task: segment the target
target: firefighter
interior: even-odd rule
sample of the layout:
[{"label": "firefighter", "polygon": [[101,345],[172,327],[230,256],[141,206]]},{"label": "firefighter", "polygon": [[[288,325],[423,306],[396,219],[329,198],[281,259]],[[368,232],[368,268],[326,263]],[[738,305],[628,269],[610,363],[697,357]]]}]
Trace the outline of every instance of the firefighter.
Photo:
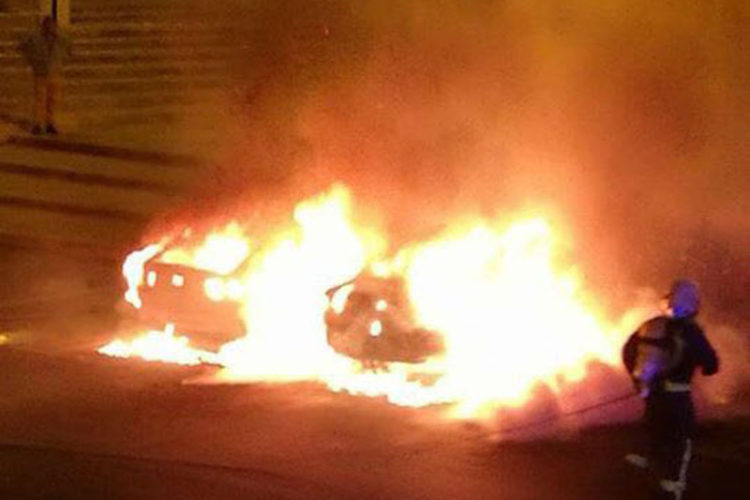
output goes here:
[{"label": "firefighter", "polygon": [[700,367],[704,375],[713,375],[718,371],[719,363],[715,352],[695,318],[699,310],[699,292],[695,283],[682,279],[674,282],[666,298],[667,304],[666,314],[651,319],[642,324],[637,331],[630,336],[623,349],[623,361],[645,403],[645,422],[648,451],[646,455],[631,454],[626,457],[627,461],[636,466],[649,469],[657,476],[659,497],[680,500],[686,488],[687,471],[692,451],[692,437],[695,420],[690,384],[694,371]]}]

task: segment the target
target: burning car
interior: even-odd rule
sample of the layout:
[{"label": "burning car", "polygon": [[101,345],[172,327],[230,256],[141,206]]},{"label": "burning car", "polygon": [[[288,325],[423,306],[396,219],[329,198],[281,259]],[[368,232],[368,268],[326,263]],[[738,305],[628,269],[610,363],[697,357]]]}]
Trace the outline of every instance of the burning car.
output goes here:
[{"label": "burning car", "polygon": [[162,327],[171,323],[177,331],[190,335],[196,345],[208,348],[216,348],[229,341],[244,335],[245,327],[238,313],[239,303],[242,293],[242,286],[239,280],[230,276],[222,276],[206,270],[193,268],[185,265],[167,263],[154,260],[146,264],[144,268],[146,285],[140,289],[143,305],[138,311],[139,319],[149,327]]},{"label": "burning car", "polygon": [[391,362],[419,363],[444,351],[443,339],[440,334],[417,326],[410,307],[403,279],[395,277],[381,277],[368,273],[362,273],[354,279],[330,289],[327,293],[329,303],[325,316],[328,343],[337,352],[359,360],[368,368],[382,367]]},{"label": "burning car", "polygon": [[[167,327],[189,337],[192,344],[206,349],[215,350],[225,343],[243,336],[246,330],[240,313],[241,301],[245,293],[242,277],[249,253],[247,248],[231,248],[231,240],[207,239],[208,243],[192,252],[184,251],[186,243],[184,236],[176,242],[151,245],[130,255],[123,268],[130,287],[125,299],[135,307],[138,321],[142,326],[159,329]],[[222,255],[221,259],[201,259],[201,252]]]}]

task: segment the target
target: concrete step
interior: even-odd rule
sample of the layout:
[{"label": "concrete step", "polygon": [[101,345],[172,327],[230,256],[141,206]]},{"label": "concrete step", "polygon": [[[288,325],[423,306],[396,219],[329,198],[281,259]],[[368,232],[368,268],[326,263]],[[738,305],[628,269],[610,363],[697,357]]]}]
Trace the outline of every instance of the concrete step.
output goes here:
[{"label": "concrete step", "polygon": [[210,3],[200,0],[95,0],[91,1],[85,0],[75,0],[71,7],[71,14],[88,13],[98,13],[102,14],[135,11],[153,14],[157,14],[161,12],[175,12],[193,16],[197,14],[202,14],[235,12],[246,10],[249,2],[245,0],[226,0]]},{"label": "concrete step", "polygon": [[124,46],[116,48],[96,47],[91,48],[83,47],[75,47],[72,53],[72,62],[127,62],[143,60],[172,60],[193,59],[210,60],[240,57],[254,47],[233,45],[227,46],[206,46],[202,44],[186,44],[178,46],[162,45],[151,45],[147,47],[131,46]]},{"label": "concrete step", "polygon": [[[122,285],[121,276],[116,271],[128,249],[121,244],[113,246],[100,241],[93,244],[77,244],[69,241],[46,238],[32,238],[0,232],[0,251],[3,255],[3,260],[0,264],[0,271],[8,282],[14,282],[22,284],[24,290],[30,291],[30,286],[38,286],[42,288],[38,293],[26,295],[29,299],[26,304],[38,302],[38,296],[53,301],[70,297],[70,288],[60,290],[55,288],[45,289],[44,282],[29,286],[28,282],[29,272],[41,273],[46,278],[62,272],[66,275],[63,283],[70,284],[82,280],[82,295],[76,294],[75,299],[80,299],[83,295],[90,296],[90,289],[101,290],[111,288],[119,289]],[[0,293],[3,297],[9,295],[8,287],[4,287]]]},{"label": "concrete step", "polygon": [[220,32],[228,34],[237,33],[242,33],[247,31],[244,23],[234,22],[230,19],[208,19],[202,21],[171,19],[149,19],[136,22],[119,22],[99,21],[71,25],[71,32],[74,37],[81,38],[92,36],[117,36],[146,34],[205,33]]},{"label": "concrete step", "polygon": [[[154,27],[132,30],[125,29],[116,23],[103,24],[96,30],[86,25],[80,26],[71,38],[74,52],[77,48],[95,48],[99,47],[110,48],[123,47],[193,45],[201,47],[226,46],[226,47],[243,46],[248,48],[265,46],[272,41],[268,33],[248,31],[244,26],[237,26],[227,22],[218,22],[211,25],[196,25],[192,28],[175,24],[164,23],[163,28]],[[29,30],[24,28],[15,28],[10,30],[0,31],[0,49],[9,50],[16,48],[21,40],[29,34]],[[326,39],[315,33],[300,32],[294,34],[294,41],[303,44],[317,44],[326,43]]]},{"label": "concrete step", "polygon": [[[57,105],[58,111],[65,113],[84,114],[93,113],[112,114],[154,110],[171,109],[189,106],[199,106],[209,109],[223,109],[235,102],[240,104],[240,98],[222,90],[207,89],[196,91],[176,90],[172,92],[159,89],[152,89],[146,94],[141,94],[137,92],[119,92],[114,94],[106,93],[92,95],[87,93],[75,93],[63,91]],[[31,90],[10,95],[6,93],[0,96],[0,111],[7,115],[22,115],[33,114],[35,105],[34,97]]]},{"label": "concrete step", "polygon": [[[191,182],[196,171],[210,163],[203,157],[191,154],[184,149],[168,147],[178,144],[181,140],[173,140],[166,144],[162,140],[166,138],[165,129],[158,124],[139,130],[121,128],[96,132],[89,130],[83,134],[66,132],[57,136],[37,136],[22,134],[11,135],[4,145],[27,148],[34,151],[61,153],[67,155],[81,155],[103,159],[113,159],[136,163],[140,165],[189,171]],[[135,131],[141,139],[156,138],[158,142],[138,140],[134,141],[130,138]],[[118,179],[117,183],[132,182],[150,182],[146,180],[134,179],[128,180]],[[194,145],[194,137],[189,143]]]},{"label": "concrete step", "polygon": [[[52,180],[86,186],[98,186],[111,187],[121,190],[131,190],[152,193],[168,197],[173,196],[179,192],[174,186],[152,183],[139,179],[128,179],[114,178],[101,174],[88,174],[76,171],[61,171],[55,168],[44,167],[30,163],[26,164],[0,161],[0,171],[3,175],[7,174],[20,175],[30,179]],[[36,137],[19,136],[13,136],[13,145],[20,145],[37,148],[43,146],[52,145],[52,140],[46,136]],[[69,143],[58,142],[59,147],[71,147]],[[24,143],[18,141],[29,141]]]},{"label": "concrete step", "polygon": [[[176,92],[162,89],[153,89],[143,93],[124,93],[92,95],[88,93],[65,93],[59,104],[59,109],[63,111],[80,111],[88,109],[94,109],[107,112],[128,109],[144,109],[156,106],[169,106],[190,104],[210,106],[226,102],[224,91],[206,90],[191,92],[180,91]],[[11,110],[32,110],[34,105],[34,97],[29,91],[12,95],[6,94],[0,95],[0,109]]]},{"label": "concrete step", "polygon": [[76,0],[72,7],[72,11],[84,11],[93,10],[110,11],[136,9],[149,10],[155,10],[169,8],[175,8],[181,6],[184,8],[194,5],[206,5],[201,2],[193,0],[92,0]]},{"label": "concrete step", "polygon": [[[247,80],[233,75],[211,74],[187,74],[177,75],[170,74],[166,75],[154,75],[147,78],[140,76],[102,76],[97,78],[79,79],[63,79],[62,88],[65,95],[74,95],[83,93],[91,95],[100,95],[114,93],[146,93],[156,89],[162,90],[166,93],[175,92],[198,91],[208,89],[241,90],[247,84]],[[33,90],[33,79],[29,71],[25,73],[18,73],[12,78],[0,78],[0,94],[17,95],[25,95]]]},{"label": "concrete step", "polygon": [[[154,124],[159,123],[164,130],[181,125],[188,116],[193,117],[198,122],[202,116],[210,120],[213,115],[213,110],[208,106],[192,103],[175,103],[173,104],[160,104],[130,108],[115,108],[105,109],[94,107],[74,109],[68,106],[59,106],[57,114],[57,124],[63,131],[74,130],[80,130],[93,131],[115,129],[122,127],[137,127],[148,126],[153,128]],[[19,123],[27,123],[29,128],[34,114],[34,107],[17,105],[0,110],[6,119]]]},{"label": "concrete step", "polygon": [[104,111],[95,109],[76,110],[72,113],[78,127],[85,129],[95,129],[99,127],[105,127],[124,125],[140,125],[162,123],[164,127],[170,127],[182,121],[185,116],[194,115],[200,115],[206,107],[193,104],[173,104],[171,105],[155,105],[129,109],[125,108],[108,110]]},{"label": "concrete step", "polygon": [[[214,130],[207,130],[199,137],[190,137],[186,130],[186,125],[190,123],[194,129],[197,124],[205,123],[209,124],[222,123],[220,120],[222,109],[214,109],[210,106],[191,104],[175,105],[113,110],[98,113],[95,109],[71,111],[68,118],[61,113],[60,120],[62,124],[71,123],[65,130],[96,131],[131,129],[149,130],[153,137],[149,140],[155,144],[160,137],[159,148],[169,147],[170,141],[175,143],[173,147],[179,150],[189,152],[197,157],[212,158],[216,147],[218,137]],[[140,137],[134,136],[133,140],[141,141]]]},{"label": "concrete step", "polygon": [[100,242],[104,245],[113,246],[119,242],[135,241],[144,227],[144,222],[64,213],[58,210],[49,210],[0,204],[0,232],[7,234],[13,234],[29,238],[56,239],[85,244]]},{"label": "concrete step", "polygon": [[155,6],[151,9],[144,6],[131,6],[128,8],[105,9],[99,8],[94,9],[76,8],[72,9],[70,19],[72,24],[82,24],[96,22],[120,22],[124,23],[135,22],[151,19],[173,19],[185,13],[171,6]]},{"label": "concrete step", "polygon": [[[93,176],[105,176],[114,180],[123,182],[139,180],[153,185],[170,186],[179,192],[190,188],[195,177],[195,168],[178,168],[154,164],[141,161],[122,159],[110,156],[104,162],[100,156],[87,154],[61,153],[57,151],[6,144],[0,147],[0,161],[27,165],[60,173],[61,175],[78,174]],[[81,142],[87,139],[72,135],[68,140]]]},{"label": "concrete step", "polygon": [[[125,37],[133,39],[140,37],[160,37],[167,38],[177,36],[189,36],[193,37],[220,33],[233,39],[244,34],[246,30],[242,26],[223,21],[187,22],[165,20],[161,21],[146,20],[139,22],[118,23],[114,22],[96,22],[72,25],[69,31],[72,41],[102,38],[120,38]],[[30,25],[14,25],[0,30],[0,40],[19,42],[29,35],[34,24]]]},{"label": "concrete step", "polygon": [[[136,36],[89,36],[73,40],[73,51],[82,50],[107,50],[127,48],[134,49],[164,47],[176,48],[183,47],[201,47],[205,48],[218,47],[234,47],[243,44],[242,38],[232,38],[220,32],[195,35],[190,33],[178,34],[150,34],[146,33]],[[254,46],[244,42],[244,46]]]},{"label": "concrete step", "polygon": [[[197,106],[193,103],[173,103],[134,107],[110,108],[84,107],[60,106],[57,111],[56,121],[62,130],[92,130],[105,129],[120,125],[147,125],[162,122],[164,127],[169,127],[181,123],[189,109],[191,113]],[[24,105],[19,105],[1,110],[4,116],[17,122],[24,121],[30,124],[34,114],[34,108],[30,104]]]},{"label": "concrete step", "polygon": [[[141,108],[128,108],[101,110],[92,108],[86,109],[59,109],[56,115],[56,123],[62,132],[75,131],[103,131],[124,129],[150,128],[153,134],[154,124],[159,124],[163,130],[184,130],[183,125],[188,115],[186,109],[194,111],[196,106],[186,106],[173,105],[169,106],[152,106]],[[2,111],[4,118],[18,124],[25,133],[29,131],[33,122],[34,110],[30,108],[16,108]],[[157,132],[151,143],[163,135]],[[134,140],[141,140],[137,136]],[[198,153],[203,154],[204,150]]]},{"label": "concrete step", "polygon": [[14,12],[4,13],[0,12],[0,33],[4,34],[7,30],[11,30],[15,28],[22,28],[28,30],[32,29],[36,25],[37,19],[36,14],[31,12]]},{"label": "concrete step", "polygon": [[[155,30],[123,33],[118,34],[106,33],[102,34],[84,32],[70,38],[74,47],[96,45],[141,45],[145,44],[160,45],[186,44],[205,45],[232,45],[243,42],[254,43],[253,35],[240,31],[226,32],[219,29],[214,30],[192,31],[159,31]],[[15,47],[30,33],[29,29],[18,28],[0,31],[0,47]],[[117,29],[117,24],[112,26]]]},{"label": "concrete step", "polygon": [[110,6],[82,7],[78,4],[74,4],[71,11],[71,22],[81,24],[101,21],[126,22],[140,21],[146,19],[169,19],[173,20],[186,19],[236,19],[233,12],[221,6],[212,8],[205,5],[200,8],[189,7],[181,3],[173,3],[171,4],[143,4],[139,5],[131,4],[116,6]]},{"label": "concrete step", "polygon": [[[113,49],[74,49],[68,64],[79,65],[147,63],[164,61],[168,62],[197,61],[214,61],[237,60],[243,57],[243,53],[247,53],[250,48],[228,47],[207,47],[192,45],[178,47],[160,46],[152,47],[137,47],[125,46]],[[27,65],[26,60],[18,50],[0,50],[0,68],[4,68]]]},{"label": "concrete step", "polygon": [[4,53],[17,53],[19,49],[19,41],[15,39],[8,39],[0,38],[0,50]]},{"label": "concrete step", "polygon": [[[74,62],[81,58],[83,62],[104,62],[137,59],[142,55],[142,59],[156,58],[162,55],[165,59],[185,57],[195,54],[201,57],[222,58],[232,58],[245,57],[262,54],[257,45],[235,43],[219,37],[213,40],[181,38],[178,37],[167,41],[156,38],[146,38],[139,40],[125,38],[108,40],[104,39],[93,41],[78,41],[73,44],[71,57]],[[0,57],[9,61],[23,61],[23,56],[16,41],[0,42]]]},{"label": "concrete step", "polygon": [[[57,112],[57,123],[62,131],[83,131],[94,132],[120,129],[126,127],[133,129],[145,127],[152,136],[149,142],[159,142],[158,139],[173,135],[175,131],[184,131],[184,125],[187,119],[192,123],[217,123],[216,115],[227,107],[216,108],[209,105],[185,102],[181,103],[145,105],[134,107],[122,107],[116,108],[60,106]],[[30,127],[35,112],[31,103],[6,108],[2,112],[5,117],[19,124],[26,123],[25,127]],[[178,136],[174,147],[193,151],[201,157],[210,152],[204,144],[178,145],[183,138]],[[162,128],[154,130],[155,123],[160,123]],[[140,141],[140,136],[134,136],[132,140]],[[165,147],[163,141],[156,147]]]},{"label": "concrete step", "polygon": [[[223,74],[230,66],[229,61],[215,60],[206,61],[184,60],[173,60],[169,61],[144,61],[137,64],[105,63],[75,63],[64,65],[63,76],[67,79],[104,79],[136,77],[141,78],[147,78],[167,76],[189,75],[198,73],[205,74]],[[5,66],[0,73],[4,78],[12,78],[21,77],[30,73],[30,69],[22,65],[13,65]]]},{"label": "concrete step", "polygon": [[27,172],[22,168],[24,164],[9,164],[0,162],[0,205],[5,200],[18,198],[30,201],[29,206],[42,204],[80,209],[80,213],[90,213],[94,216],[99,216],[129,220],[145,220],[152,214],[169,205],[171,197],[164,194],[105,185],[101,182],[72,182],[64,178],[39,175],[43,171],[30,167]]}]

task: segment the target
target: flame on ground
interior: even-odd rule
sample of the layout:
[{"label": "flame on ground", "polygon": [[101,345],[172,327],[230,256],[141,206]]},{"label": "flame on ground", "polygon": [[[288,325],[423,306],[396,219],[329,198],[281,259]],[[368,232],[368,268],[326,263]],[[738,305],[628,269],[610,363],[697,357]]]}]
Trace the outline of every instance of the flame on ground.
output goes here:
[{"label": "flame on ground", "polygon": [[125,358],[138,357],[148,361],[159,361],[184,365],[196,365],[206,363],[216,363],[216,357],[214,353],[199,350],[191,347],[188,337],[175,335],[173,325],[167,325],[164,330],[151,330],[129,342],[117,339],[98,350],[99,353],[114,357]]},{"label": "flame on ground", "polygon": [[443,364],[444,375],[433,389],[441,400],[459,401],[457,413],[471,416],[492,409],[499,401],[505,405],[518,406],[526,401],[535,385],[542,381],[554,390],[565,381],[578,381],[585,376],[587,363],[594,360],[610,363],[617,362],[621,337],[616,326],[607,323],[592,301],[584,293],[579,272],[574,267],[557,264],[558,243],[549,222],[532,216],[504,225],[478,221],[437,240],[407,250],[403,272],[408,283],[411,301],[422,324],[443,334],[446,346]]},{"label": "flame on ground", "polygon": [[[251,243],[238,224],[207,237],[199,250],[169,249],[180,262],[221,272],[249,257],[241,279],[247,293],[239,307],[247,329],[247,336],[224,345],[211,360],[225,367],[218,376],[220,380],[320,380],[333,390],[373,396],[384,396],[396,405],[415,406],[451,402],[454,416],[482,416],[499,406],[518,406],[527,401],[534,387],[541,382],[556,390],[566,383],[584,378],[588,362],[595,360],[611,364],[617,361],[620,342],[637,317],[629,314],[623,323],[610,322],[586,293],[578,269],[563,262],[558,235],[544,218],[527,215],[506,222],[476,218],[458,225],[437,238],[400,250],[393,258],[385,259],[386,239],[353,221],[351,195],[339,184],[317,197],[298,204],[292,222],[248,257]],[[363,371],[359,363],[335,353],[327,343],[324,313],[328,305],[325,291],[352,278],[368,267],[378,275],[395,274],[404,278],[413,308],[420,324],[445,336],[445,355],[418,365],[393,363],[387,372]],[[173,354],[180,360],[206,360],[199,350],[188,356],[189,344],[172,334],[157,335],[152,331],[138,344],[112,343],[99,352],[122,356],[136,355],[171,361]],[[125,267],[139,267],[157,252],[152,245],[130,255]],[[423,374],[430,373],[429,382],[423,382]]]}]

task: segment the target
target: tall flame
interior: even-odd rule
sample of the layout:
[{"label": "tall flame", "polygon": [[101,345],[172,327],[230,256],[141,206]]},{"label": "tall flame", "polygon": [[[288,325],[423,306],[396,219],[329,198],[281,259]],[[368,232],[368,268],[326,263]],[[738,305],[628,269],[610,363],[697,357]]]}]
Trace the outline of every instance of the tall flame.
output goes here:
[{"label": "tall flame", "polygon": [[169,248],[161,257],[161,261],[168,263],[192,265],[197,268],[207,270],[219,274],[227,274],[235,270],[249,255],[251,248],[250,242],[241,225],[236,221],[232,221],[223,228],[210,232],[201,243],[191,248],[180,246]]},{"label": "tall flame", "polygon": [[142,249],[134,251],[127,256],[123,264],[122,271],[127,284],[127,289],[125,293],[125,300],[138,309],[142,307],[142,302],[139,294],[138,289],[143,283],[144,265],[156,255],[163,250],[163,243],[157,243],[148,245]]},{"label": "tall flame", "polygon": [[327,305],[326,290],[355,276],[381,247],[382,241],[374,234],[355,229],[350,220],[350,195],[342,186],[336,186],[327,193],[298,205],[294,214],[294,224],[281,233],[265,251],[256,256],[245,279],[249,293],[243,309],[248,332],[245,338],[224,346],[218,356],[227,369],[226,376],[237,377],[284,379],[316,378],[335,367],[348,366],[349,362],[334,354],[327,344],[323,314]]},{"label": "tall flame", "polygon": [[542,218],[526,218],[504,227],[482,222],[467,228],[457,234],[410,249],[405,273],[412,303],[422,323],[444,334],[446,346],[444,363],[445,375],[438,383],[441,399],[454,398],[460,402],[460,413],[474,414],[499,402],[508,405],[519,405],[527,399],[533,386],[542,381],[554,388],[563,380],[579,380],[584,376],[587,362],[595,359],[613,363],[617,358],[617,344],[621,337],[607,324],[583,291],[580,275],[575,268],[556,265],[556,240],[551,226]]},{"label": "tall flame", "polygon": [[[245,337],[222,346],[212,361],[224,366],[219,379],[280,381],[300,379],[321,381],[334,390],[387,398],[395,404],[413,406],[452,402],[455,416],[481,416],[501,405],[521,406],[528,399],[535,385],[543,382],[555,391],[568,382],[584,378],[589,361],[615,362],[624,329],[608,320],[586,292],[579,272],[574,266],[564,265],[559,236],[546,219],[530,215],[506,221],[474,218],[429,241],[401,249],[393,258],[385,259],[386,239],[353,221],[351,194],[338,184],[325,193],[297,205],[293,220],[251,254],[239,279],[245,292],[240,309],[248,331]],[[444,336],[445,354],[418,365],[393,363],[386,372],[364,372],[359,363],[335,353],[327,343],[324,313],[329,304],[325,291],[351,279],[366,268],[378,275],[396,275],[404,279],[417,323]],[[251,244],[238,225],[231,225],[208,236],[198,249],[171,249],[161,257],[226,274],[248,256]],[[143,268],[143,262],[158,251],[152,245],[129,256],[126,266]],[[100,352],[138,355],[140,350],[121,345]],[[343,307],[349,292],[335,295],[331,307]],[[371,324],[371,335],[379,335],[383,325]]]}]

